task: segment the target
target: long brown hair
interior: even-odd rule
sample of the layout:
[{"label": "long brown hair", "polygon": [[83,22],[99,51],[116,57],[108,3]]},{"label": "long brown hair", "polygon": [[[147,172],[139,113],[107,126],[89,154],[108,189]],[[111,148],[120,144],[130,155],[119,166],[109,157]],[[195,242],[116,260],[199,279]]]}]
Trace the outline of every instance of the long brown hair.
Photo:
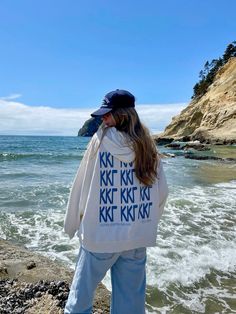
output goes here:
[{"label": "long brown hair", "polygon": [[147,186],[152,184],[156,181],[157,175],[157,166],[159,163],[159,159],[160,157],[156,147],[155,143],[150,134],[148,129],[142,124],[136,111],[134,108],[118,108],[111,112],[116,122],[116,126],[115,126],[118,131],[124,132],[125,135],[129,144],[134,151],[135,155],[134,165],[135,171],[136,176],[140,182]]}]

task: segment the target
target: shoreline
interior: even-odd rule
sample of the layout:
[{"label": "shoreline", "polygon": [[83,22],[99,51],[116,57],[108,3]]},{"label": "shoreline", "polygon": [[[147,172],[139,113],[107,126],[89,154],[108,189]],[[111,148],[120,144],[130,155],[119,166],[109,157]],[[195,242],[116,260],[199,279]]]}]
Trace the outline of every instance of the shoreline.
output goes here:
[{"label": "shoreline", "polygon": [[[11,313],[28,313],[59,314],[63,313],[63,307],[67,298],[69,289],[73,276],[73,271],[67,267],[62,263],[58,261],[54,261],[49,258],[0,238],[0,289],[1,293],[0,312],[5,309],[4,303],[11,306]],[[93,313],[109,313],[110,293],[101,282],[96,291],[94,303]]]},{"label": "shoreline", "polygon": [[236,145],[236,138],[225,138],[213,137],[193,136],[189,135],[187,136],[167,135],[162,135],[162,133],[158,133],[160,134],[155,134],[152,136],[157,145],[161,146],[167,144],[178,142],[185,142],[186,144],[190,142],[196,141],[200,143],[201,144],[205,144],[223,146],[232,146]]}]

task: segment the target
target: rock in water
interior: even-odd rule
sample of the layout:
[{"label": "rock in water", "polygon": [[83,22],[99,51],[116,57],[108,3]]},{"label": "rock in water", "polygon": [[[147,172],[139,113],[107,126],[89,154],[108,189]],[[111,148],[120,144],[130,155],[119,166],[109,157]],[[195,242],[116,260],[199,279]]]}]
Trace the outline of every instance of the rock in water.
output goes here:
[{"label": "rock in water", "polygon": [[94,117],[96,118],[92,118],[86,121],[83,126],[79,131],[78,134],[78,136],[82,136],[87,137],[93,136],[93,134],[97,132],[98,129],[102,122],[101,118],[99,117]]}]

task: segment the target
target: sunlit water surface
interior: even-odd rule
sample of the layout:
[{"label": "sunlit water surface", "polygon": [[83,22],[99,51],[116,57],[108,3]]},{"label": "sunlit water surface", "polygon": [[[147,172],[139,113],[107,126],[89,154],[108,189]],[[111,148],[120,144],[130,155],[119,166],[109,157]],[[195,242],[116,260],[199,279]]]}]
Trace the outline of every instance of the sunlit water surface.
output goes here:
[{"label": "sunlit water surface", "polygon": [[[190,160],[180,156],[175,158],[167,158],[163,159],[170,192],[164,215],[160,223],[157,241],[158,247],[148,248],[147,277],[147,313],[177,313],[181,314],[204,313],[236,313],[236,229],[235,225],[236,195],[236,166],[234,162]],[[62,261],[73,269],[79,245],[78,239],[69,240],[63,231],[63,221],[69,193],[69,189],[89,139],[78,137],[44,137],[0,136],[0,237],[26,246],[31,249]],[[212,146],[211,152],[200,153],[224,157],[236,157],[236,146]],[[110,290],[110,278],[109,273],[103,281]],[[177,153],[160,146],[158,151]]]}]

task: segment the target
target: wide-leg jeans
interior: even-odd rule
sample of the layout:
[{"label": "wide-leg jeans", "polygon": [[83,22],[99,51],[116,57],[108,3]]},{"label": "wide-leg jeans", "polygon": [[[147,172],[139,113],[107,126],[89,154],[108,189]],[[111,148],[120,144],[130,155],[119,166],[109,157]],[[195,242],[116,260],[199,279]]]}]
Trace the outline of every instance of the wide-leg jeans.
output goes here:
[{"label": "wide-leg jeans", "polygon": [[110,314],[145,314],[145,300],[146,278],[146,248],[141,248],[115,253],[96,253],[90,252],[81,247],[80,248],[76,268],[69,295],[65,308],[65,314],[91,314],[92,310],[93,300],[95,291],[99,283],[105,276],[107,271],[110,269],[111,273],[112,293],[111,298],[111,305]]}]

